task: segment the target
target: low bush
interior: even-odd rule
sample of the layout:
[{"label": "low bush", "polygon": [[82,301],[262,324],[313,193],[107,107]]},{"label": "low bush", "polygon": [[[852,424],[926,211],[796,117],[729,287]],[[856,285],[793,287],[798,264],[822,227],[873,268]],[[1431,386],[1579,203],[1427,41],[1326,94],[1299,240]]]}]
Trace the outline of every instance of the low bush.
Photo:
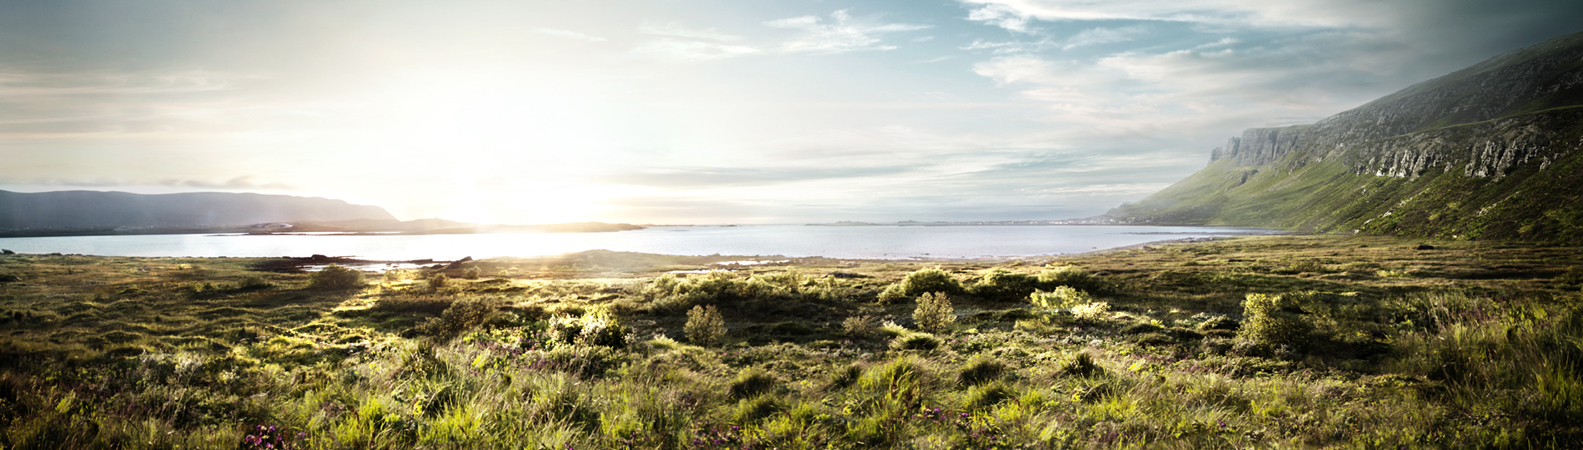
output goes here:
[{"label": "low bush", "polygon": [[949,273],[937,268],[925,268],[910,273],[901,281],[888,287],[880,294],[878,299],[881,304],[890,304],[903,299],[916,297],[927,293],[936,292],[947,294],[962,294],[965,290],[961,284]]},{"label": "low bush", "polygon": [[977,283],[972,286],[970,294],[988,299],[1015,300],[1029,296],[1037,289],[1039,282],[1038,278],[1032,275],[996,268],[985,272]]},{"label": "low bush", "polygon": [[442,340],[449,340],[480,326],[487,322],[491,313],[495,311],[495,306],[489,298],[471,297],[454,302],[442,312],[439,317],[432,318],[419,325],[417,329],[419,333],[436,337]]},{"label": "low bush", "polygon": [[965,407],[971,410],[980,410],[987,409],[1016,396],[1016,391],[999,382],[994,382],[985,385],[972,387],[968,391],[964,399]]},{"label": "low bush", "polygon": [[878,323],[875,317],[868,315],[858,315],[846,318],[842,324],[843,330],[847,336],[857,339],[867,338],[872,337],[878,334]]},{"label": "low bush", "polygon": [[309,289],[336,290],[355,288],[362,286],[364,281],[364,276],[362,272],[335,264],[330,264],[321,270],[310,275]]},{"label": "low bush", "polygon": [[1302,316],[1302,311],[1295,303],[1281,295],[1249,293],[1244,302],[1244,319],[1239,331],[1239,336],[1262,346],[1274,348],[1284,345],[1294,349],[1302,349],[1308,344],[1313,327]]},{"label": "low bush", "polygon": [[964,365],[957,377],[958,383],[968,386],[973,386],[998,379],[1007,369],[1005,364],[997,360],[985,357],[975,357]]},{"label": "low bush", "polygon": [[698,345],[712,345],[719,342],[725,335],[727,331],[724,325],[724,320],[714,305],[694,306],[688,313],[688,319],[685,325],[685,332],[689,341]]},{"label": "low bush", "polygon": [[908,333],[893,339],[890,345],[891,348],[897,350],[908,350],[929,351],[939,348],[942,342],[939,338],[933,335],[925,333]]},{"label": "low bush", "polygon": [[1095,321],[1109,317],[1109,303],[1105,302],[1093,302],[1086,304],[1072,307],[1070,310],[1075,319],[1086,321]]},{"label": "low bush", "polygon": [[463,278],[471,280],[475,280],[481,278],[481,269],[475,266],[476,267],[469,267],[463,271]]},{"label": "low bush", "polygon": [[1083,290],[1066,286],[1057,286],[1048,291],[1034,291],[1029,297],[1032,304],[1045,308],[1069,308],[1094,302],[1093,297]]},{"label": "low bush", "polygon": [[429,290],[437,292],[445,288],[449,282],[449,278],[443,274],[437,274],[427,280],[427,283]]},{"label": "low bush", "polygon": [[1057,373],[1068,376],[1087,377],[1102,374],[1104,369],[1094,362],[1092,356],[1087,352],[1079,352],[1065,358],[1058,366]]},{"label": "low bush", "polygon": [[1065,265],[1045,269],[1037,277],[1039,288],[1046,289],[1052,289],[1063,286],[1089,292],[1097,292],[1102,293],[1107,292],[1111,284],[1078,266]]},{"label": "low bush", "polygon": [[759,368],[748,368],[739,373],[737,377],[731,381],[727,393],[730,398],[739,399],[747,399],[771,392],[780,384],[780,380]]},{"label": "low bush", "polygon": [[954,309],[947,295],[943,292],[925,293],[917,299],[917,306],[913,314],[914,319],[920,330],[935,333],[946,332],[955,321]]}]

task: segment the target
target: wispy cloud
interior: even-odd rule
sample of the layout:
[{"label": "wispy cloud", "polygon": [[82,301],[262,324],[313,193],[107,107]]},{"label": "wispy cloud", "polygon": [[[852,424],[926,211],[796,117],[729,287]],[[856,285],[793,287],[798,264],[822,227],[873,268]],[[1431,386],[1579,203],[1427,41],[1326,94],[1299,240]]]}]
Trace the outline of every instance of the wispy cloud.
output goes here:
[{"label": "wispy cloud", "polygon": [[897,46],[883,44],[878,34],[920,30],[930,28],[929,25],[894,23],[885,24],[853,19],[847,10],[837,10],[830,15],[831,20],[827,22],[816,16],[804,16],[774,20],[763,24],[770,27],[802,30],[807,33],[802,37],[781,45],[781,51],[791,53],[804,53],[833,54],[857,51],[892,50]]},{"label": "wispy cloud", "polygon": [[749,46],[692,40],[670,39],[663,39],[643,44],[633,49],[633,53],[643,56],[669,60],[692,61],[699,61],[723,59],[749,55],[759,53],[759,49]]},{"label": "wispy cloud", "polygon": [[533,28],[533,32],[540,34],[573,39],[591,42],[604,42],[608,40],[605,38],[593,36],[578,32],[568,30],[544,28]]},{"label": "wispy cloud", "polygon": [[674,22],[661,24],[646,23],[639,27],[641,33],[667,37],[710,40],[724,42],[731,42],[740,41],[743,37],[721,32],[714,28],[698,29],[688,28]]},{"label": "wispy cloud", "polygon": [[1147,29],[1140,25],[1115,28],[1096,28],[1086,29],[1065,41],[1062,46],[1064,50],[1084,46],[1132,41],[1138,36],[1148,33]]}]

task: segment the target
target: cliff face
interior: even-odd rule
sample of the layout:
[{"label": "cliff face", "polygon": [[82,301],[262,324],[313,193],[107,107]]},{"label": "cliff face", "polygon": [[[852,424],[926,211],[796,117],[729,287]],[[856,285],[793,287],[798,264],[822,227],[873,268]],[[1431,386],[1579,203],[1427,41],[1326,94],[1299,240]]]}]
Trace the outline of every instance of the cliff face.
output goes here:
[{"label": "cliff face", "polygon": [[1105,215],[1122,222],[1172,223],[1278,227],[1317,232],[1363,232],[1468,238],[1491,237],[1546,239],[1583,239],[1583,210],[1577,206],[1583,184],[1583,33],[1577,33],[1493,58],[1472,67],[1412,87],[1310,125],[1248,130],[1211,152],[1210,167],[1142,201],[1113,210]]},{"label": "cliff face", "polygon": [[375,206],[356,205],[333,199],[242,193],[190,193],[155,195],[143,195],[120,192],[66,191],[35,193],[20,193],[0,191],[0,230],[89,228],[208,227],[242,226],[273,222],[328,221],[365,219],[380,220],[396,220],[387,211]]}]

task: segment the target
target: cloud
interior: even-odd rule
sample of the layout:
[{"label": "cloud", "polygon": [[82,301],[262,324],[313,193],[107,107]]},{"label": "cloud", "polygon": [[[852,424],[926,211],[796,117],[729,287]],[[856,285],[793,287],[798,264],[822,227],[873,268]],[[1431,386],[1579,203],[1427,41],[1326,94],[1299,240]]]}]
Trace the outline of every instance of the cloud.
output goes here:
[{"label": "cloud", "polygon": [[740,41],[742,37],[721,32],[714,28],[700,29],[692,29],[684,27],[676,23],[656,24],[646,23],[639,27],[641,33],[667,37],[680,38],[710,40],[724,42]]},{"label": "cloud", "polygon": [[544,28],[533,28],[532,31],[536,33],[545,35],[568,38],[592,42],[604,42],[608,40],[601,37],[592,36],[582,33],[567,30]]},{"label": "cloud", "polygon": [[690,61],[697,61],[723,59],[760,53],[759,49],[749,46],[725,44],[713,42],[694,41],[675,39],[663,39],[639,45],[631,51],[636,54],[660,59]]},{"label": "cloud", "polygon": [[1115,28],[1097,28],[1085,29],[1064,42],[1062,48],[1069,49],[1083,46],[1131,41],[1136,37],[1147,33],[1147,29],[1140,25]]},{"label": "cloud", "polygon": [[116,73],[106,72],[40,72],[36,73],[14,72],[0,73],[0,99],[14,99],[18,97],[35,97],[81,95],[137,95],[189,93],[231,90],[243,81],[261,79],[262,76],[193,69],[129,72]]},{"label": "cloud", "polygon": [[1293,26],[1328,27],[1382,26],[1389,23],[1389,19],[1411,11],[1414,5],[1399,5],[1406,2],[1379,2],[1360,0],[1291,0],[1280,2],[1264,2],[1240,0],[1176,0],[1169,2],[1150,0],[958,0],[971,7],[968,19],[1023,33],[1031,32],[1031,21],[1137,20],[1183,22],[1252,27],[1282,27]]},{"label": "cloud", "polygon": [[827,23],[817,16],[805,16],[781,19],[765,22],[764,25],[777,28],[802,30],[807,33],[801,38],[785,43],[781,46],[781,51],[789,53],[802,53],[833,54],[857,51],[892,50],[897,46],[881,44],[881,39],[875,36],[879,34],[927,29],[930,25],[900,24],[877,24],[853,19],[846,10],[838,10],[831,14],[832,23]]}]

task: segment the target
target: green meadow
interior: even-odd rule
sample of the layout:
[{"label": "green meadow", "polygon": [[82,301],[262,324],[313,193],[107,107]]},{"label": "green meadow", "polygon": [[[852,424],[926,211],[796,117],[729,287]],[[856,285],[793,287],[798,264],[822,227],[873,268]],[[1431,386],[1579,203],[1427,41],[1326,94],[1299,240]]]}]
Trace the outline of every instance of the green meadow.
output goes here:
[{"label": "green meadow", "polygon": [[710,258],[591,252],[544,258],[490,258],[458,267],[363,274],[334,267],[309,274],[270,259],[3,255],[0,261],[0,447],[7,449],[277,448],[782,449],[843,448],[992,449],[1029,448],[1543,448],[1576,446],[1583,432],[1583,250],[1554,244],[1350,236],[1256,236],[1064,257],[1001,261],[916,262],[804,259],[765,265],[719,266]]}]

